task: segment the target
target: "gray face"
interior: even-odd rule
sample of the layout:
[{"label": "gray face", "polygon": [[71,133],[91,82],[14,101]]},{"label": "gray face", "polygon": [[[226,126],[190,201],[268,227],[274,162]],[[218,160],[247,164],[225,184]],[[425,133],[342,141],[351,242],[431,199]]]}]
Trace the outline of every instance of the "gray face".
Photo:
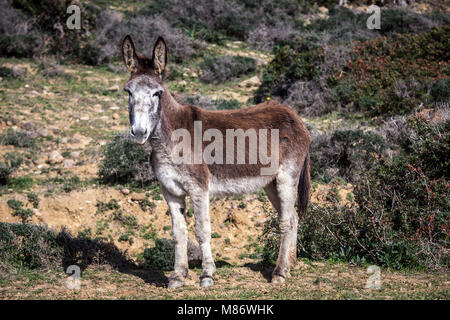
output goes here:
[{"label": "gray face", "polygon": [[131,128],[130,135],[133,141],[138,144],[144,144],[153,132],[160,119],[160,104],[163,88],[158,82],[147,75],[142,75],[130,80],[123,89],[129,93],[129,116]]}]

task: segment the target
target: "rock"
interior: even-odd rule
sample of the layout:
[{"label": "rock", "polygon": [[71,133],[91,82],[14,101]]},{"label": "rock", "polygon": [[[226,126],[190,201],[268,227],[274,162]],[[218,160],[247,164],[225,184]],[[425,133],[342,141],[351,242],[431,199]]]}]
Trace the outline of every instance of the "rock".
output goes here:
[{"label": "rock", "polygon": [[12,70],[12,74],[14,78],[21,78],[25,77],[27,73],[27,69],[19,66],[15,66],[10,70]]},{"label": "rock", "polygon": [[70,159],[66,159],[65,161],[64,159],[63,166],[65,168],[69,168],[73,166],[74,164],[74,160]]},{"label": "rock", "polygon": [[117,106],[112,106],[108,109],[113,110],[118,110],[121,109]]},{"label": "rock", "polygon": [[84,121],[88,121],[90,119],[89,116],[82,116],[84,117],[80,117],[80,120]]},{"label": "rock", "polygon": [[80,151],[74,151],[70,153],[70,157],[74,159],[78,159],[80,155]]},{"label": "rock", "polygon": [[248,87],[259,86],[261,83],[260,79],[256,76],[255,76],[251,78],[243,81],[240,84],[239,82],[239,87],[246,88]]},{"label": "rock", "polygon": [[122,194],[127,195],[130,193],[130,190],[126,188],[124,188],[121,190]]},{"label": "rock", "polygon": [[39,159],[34,159],[33,162],[35,165],[39,165],[40,164],[45,163],[45,159],[41,158],[37,158]]},{"label": "rock", "polygon": [[57,151],[51,151],[48,157],[48,161],[52,164],[54,164],[61,163],[64,159],[61,154]]},{"label": "rock", "polygon": [[119,115],[116,113],[115,112],[112,116],[113,119],[115,120],[119,119]]},{"label": "rock", "polygon": [[318,11],[322,13],[328,13],[329,12],[328,8],[322,6],[318,8]]},{"label": "rock", "polygon": [[38,136],[43,137],[47,137],[49,134],[49,130],[45,128],[40,128],[42,129],[38,129],[37,132]]},{"label": "rock", "polygon": [[261,220],[257,220],[255,224],[257,226],[263,226],[265,223],[267,219],[259,219]]},{"label": "rock", "polygon": [[146,198],[146,195],[143,193],[133,193],[131,196],[131,200],[136,201],[140,201]]},{"label": "rock", "polygon": [[114,91],[119,91],[120,89],[118,84],[116,84],[106,89],[107,91],[116,92]]}]

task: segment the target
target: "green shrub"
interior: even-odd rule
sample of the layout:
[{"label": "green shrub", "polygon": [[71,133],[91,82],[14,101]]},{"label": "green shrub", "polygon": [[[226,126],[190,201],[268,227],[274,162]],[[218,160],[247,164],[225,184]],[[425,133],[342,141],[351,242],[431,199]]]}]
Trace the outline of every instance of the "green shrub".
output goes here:
[{"label": "green shrub", "polygon": [[33,186],[35,181],[34,182],[33,178],[27,176],[23,176],[23,177],[10,178],[8,181],[8,186],[9,186],[16,191],[20,191],[24,190],[29,189]]},{"label": "green shrub", "polygon": [[0,222],[0,270],[21,269],[25,268],[28,269],[47,268],[52,267],[60,263],[63,249],[58,245],[55,234],[43,227],[29,225],[27,224],[11,224]]},{"label": "green shrub", "polygon": [[38,194],[36,194],[32,192],[28,193],[27,194],[28,201],[32,203],[33,207],[37,209],[39,205],[39,199],[37,195]]},{"label": "green shrub", "polygon": [[201,62],[199,66],[202,71],[200,78],[202,82],[208,83],[212,83],[216,84],[224,82],[231,79],[236,78],[249,73],[255,71],[256,67],[255,59],[249,57],[241,56],[234,56],[224,55],[226,56],[210,57],[206,58]]},{"label": "green shrub", "polygon": [[107,144],[103,150],[103,159],[99,168],[99,176],[102,183],[128,183],[142,186],[149,183],[154,180],[154,178],[150,163],[150,152],[146,150],[141,146],[134,144],[130,139],[128,133],[115,136],[112,141]]},{"label": "green shrub", "polygon": [[143,211],[146,211],[148,207],[152,208],[156,207],[156,204],[154,202],[150,201],[146,198],[143,199],[139,202],[140,206]]},{"label": "green shrub", "polygon": [[178,98],[178,100],[181,104],[185,104],[199,106],[206,109],[219,110],[227,109],[228,110],[233,109],[237,109],[241,108],[243,104],[238,101],[234,99],[227,100],[225,99],[218,99],[212,100],[205,96],[197,95],[191,96],[183,96]]},{"label": "green shrub", "polygon": [[29,209],[24,209],[23,206],[23,202],[13,199],[11,199],[7,201],[8,206],[12,209],[13,209],[12,215],[15,216],[19,216],[22,220],[24,224],[30,217],[34,215],[34,214],[33,210]]},{"label": "green shrub", "polygon": [[448,78],[442,78],[434,81],[431,85],[430,94],[434,102],[450,102],[450,79]]},{"label": "green shrub", "polygon": [[317,136],[313,136],[310,152],[311,158],[311,178],[328,182],[335,178],[340,177],[344,178],[348,181],[355,181],[361,173],[371,167],[375,155],[376,156],[382,155],[387,146],[386,141],[378,133],[369,131],[365,132],[360,129],[353,130],[335,130],[332,134],[324,133]]},{"label": "green shrub", "polygon": [[7,153],[5,157],[5,161],[0,162],[0,185],[4,185],[10,182],[10,175],[19,168],[23,161],[23,158],[13,153]]},{"label": "green shrub", "polygon": [[155,247],[144,249],[143,257],[144,261],[142,262],[141,266],[149,269],[158,270],[168,271],[173,270],[174,262],[174,246],[173,241],[167,239],[161,238],[155,239]]},{"label": "green shrub", "polygon": [[229,100],[221,99],[216,99],[218,100],[213,100],[212,103],[217,105],[217,109],[220,110],[224,110],[238,109],[242,107],[242,103],[234,99]]},{"label": "green shrub", "polygon": [[428,101],[427,92],[423,88],[425,84],[434,81],[430,91],[434,101],[439,96],[447,97],[448,91],[448,81],[446,81],[450,75],[449,53],[447,49],[450,45],[450,24],[439,28],[434,28],[428,32],[417,34],[398,35],[391,38],[382,37],[355,45],[352,57],[344,69],[345,77],[340,77],[340,73],[328,76],[328,84],[337,85],[343,81],[356,84],[350,96],[354,96],[356,109],[367,112],[371,115],[389,115],[409,113],[423,101]]},{"label": "green shrub", "polygon": [[13,130],[12,128],[9,128],[4,135],[0,135],[0,144],[7,145],[12,145],[17,147],[26,148],[32,148],[37,146],[36,139],[32,137],[29,133],[17,130]]},{"label": "green shrub", "polygon": [[74,237],[64,229],[59,232],[53,231],[45,227],[26,224],[6,223],[0,222],[0,272],[11,272],[16,273],[20,270],[43,270],[67,268],[70,265],[77,265],[84,270],[89,264],[108,264],[115,268],[129,266],[136,266],[118,250],[112,243],[105,243],[98,239],[91,239],[91,229],[86,229],[80,233],[80,237]]},{"label": "green shrub", "polygon": [[13,77],[13,73],[12,69],[6,67],[0,66],[0,77],[5,78],[11,78]]},{"label": "green shrub", "polygon": [[98,200],[96,205],[97,207],[97,213],[103,213],[110,210],[116,210],[120,209],[120,206],[117,200],[116,199],[112,199],[108,202],[105,202]]},{"label": "green shrub", "polygon": [[275,50],[275,56],[264,69],[261,84],[254,96],[254,102],[259,103],[265,101],[269,97],[274,97],[283,100],[287,98],[290,92],[291,87],[298,81],[308,81],[317,79],[320,74],[318,66],[321,59],[321,49],[310,39],[293,38],[279,43],[279,48]]}]

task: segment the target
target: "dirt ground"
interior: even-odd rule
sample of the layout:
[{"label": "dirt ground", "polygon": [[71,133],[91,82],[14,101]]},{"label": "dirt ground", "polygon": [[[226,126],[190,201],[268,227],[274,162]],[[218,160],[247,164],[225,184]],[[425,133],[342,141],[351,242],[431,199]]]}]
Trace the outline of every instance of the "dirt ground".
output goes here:
[{"label": "dirt ground", "polygon": [[50,272],[43,274],[25,274],[10,282],[0,284],[0,299],[449,299],[450,280],[448,275],[442,274],[405,272],[394,272],[387,270],[380,270],[380,287],[366,288],[370,275],[365,268],[350,266],[346,264],[314,263],[299,261],[297,266],[291,273],[291,277],[282,285],[274,285],[269,282],[271,268],[266,268],[259,264],[250,263],[239,267],[222,266],[217,269],[214,286],[205,290],[199,287],[200,269],[191,269],[185,286],[174,291],[166,289],[168,273],[139,270],[116,270],[100,267],[90,267],[82,272],[79,289],[71,289],[67,288],[68,276],[60,272]]}]

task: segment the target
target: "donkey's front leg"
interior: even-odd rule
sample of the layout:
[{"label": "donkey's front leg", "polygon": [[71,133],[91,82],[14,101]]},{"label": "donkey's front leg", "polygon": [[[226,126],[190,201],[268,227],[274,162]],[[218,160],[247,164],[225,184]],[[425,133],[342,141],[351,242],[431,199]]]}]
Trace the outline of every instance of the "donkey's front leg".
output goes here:
[{"label": "donkey's front leg", "polygon": [[163,187],[161,188],[170,210],[172,221],[173,238],[175,245],[175,257],[174,272],[170,275],[169,280],[168,289],[174,289],[184,285],[184,280],[188,273],[188,266],[187,247],[188,233],[187,226],[184,214],[185,212],[185,196],[176,196],[172,194]]},{"label": "donkey's front leg", "polygon": [[216,269],[212,255],[210,242],[211,240],[211,226],[209,212],[209,192],[201,191],[199,194],[191,195],[191,200],[193,205],[195,220],[195,233],[201,249],[202,255],[202,267],[203,271],[200,277],[200,283],[201,287],[208,287],[213,285],[213,274]]}]

